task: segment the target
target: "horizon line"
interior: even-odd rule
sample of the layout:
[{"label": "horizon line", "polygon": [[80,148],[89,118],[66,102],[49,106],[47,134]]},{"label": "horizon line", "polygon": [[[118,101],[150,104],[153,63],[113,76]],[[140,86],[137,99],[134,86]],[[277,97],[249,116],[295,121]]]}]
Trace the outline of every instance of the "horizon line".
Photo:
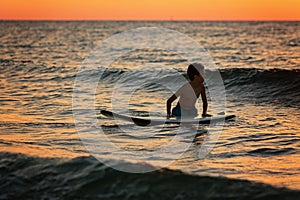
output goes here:
[{"label": "horizon line", "polygon": [[179,22],[183,21],[188,22],[188,21],[193,22],[300,22],[300,19],[0,19],[0,21],[129,21],[136,22],[140,21],[151,22]]}]

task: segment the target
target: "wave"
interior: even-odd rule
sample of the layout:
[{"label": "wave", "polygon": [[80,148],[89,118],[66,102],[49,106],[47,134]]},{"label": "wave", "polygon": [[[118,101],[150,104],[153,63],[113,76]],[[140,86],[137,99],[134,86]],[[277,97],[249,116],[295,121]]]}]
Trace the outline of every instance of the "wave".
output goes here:
[{"label": "wave", "polygon": [[221,73],[227,92],[233,93],[241,99],[244,99],[254,101],[258,103],[269,103],[280,104],[285,106],[300,107],[300,70],[294,69],[296,70],[272,69],[266,70],[250,68],[235,68],[233,69],[222,69]]},{"label": "wave", "polygon": [[107,167],[100,163],[92,157],[79,157],[72,159],[45,158],[33,157],[22,154],[7,153],[3,152],[0,155],[0,198],[3,199],[200,199],[273,199],[298,199],[300,195],[300,191],[296,191],[283,188],[276,188],[265,184],[227,178],[190,175],[182,172],[168,169],[164,169],[142,174],[132,174],[118,171]]},{"label": "wave", "polygon": [[269,148],[258,148],[260,149],[256,149],[249,152],[248,152],[251,156],[251,154],[263,156],[269,156],[280,155],[284,155],[295,152],[295,149],[293,148],[285,148],[281,149]]},{"label": "wave", "polygon": [[[232,68],[228,69],[221,69],[218,71],[214,71],[206,70],[207,79],[215,73],[220,73],[223,79],[226,90],[227,93],[232,94],[240,101],[246,101],[254,103],[267,103],[278,104],[290,107],[300,107],[300,70],[298,69],[291,70],[277,69],[269,69],[243,68]],[[153,78],[153,83],[159,83],[166,84],[170,82],[174,82],[181,84],[177,73],[177,75],[172,74],[167,71],[163,71],[160,75]],[[114,83],[127,71],[122,69],[111,69],[104,72],[102,78],[107,83]],[[127,81],[132,83],[135,78],[151,77],[151,73],[149,69],[147,70],[139,71],[125,79],[125,83]],[[148,91],[156,92],[161,86],[157,84],[146,85]],[[182,70],[177,71],[186,78],[186,72]]]}]

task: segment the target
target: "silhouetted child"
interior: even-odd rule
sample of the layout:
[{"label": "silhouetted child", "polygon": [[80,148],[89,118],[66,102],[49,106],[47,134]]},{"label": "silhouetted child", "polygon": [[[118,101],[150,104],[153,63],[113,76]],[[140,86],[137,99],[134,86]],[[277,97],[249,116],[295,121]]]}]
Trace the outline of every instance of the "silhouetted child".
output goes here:
[{"label": "silhouetted child", "polygon": [[[187,72],[188,77],[190,80],[190,82],[185,84],[173,95],[167,100],[167,118],[174,117],[186,117],[193,118],[198,115],[198,111],[195,107],[196,102],[200,95],[202,99],[203,105],[203,110],[202,117],[209,117],[212,115],[207,114],[207,109],[208,105],[207,100],[204,83],[205,73],[203,64],[198,63],[194,63],[189,65]],[[171,106],[172,102],[176,100],[179,96],[179,100],[176,106],[172,110],[171,114]]]}]

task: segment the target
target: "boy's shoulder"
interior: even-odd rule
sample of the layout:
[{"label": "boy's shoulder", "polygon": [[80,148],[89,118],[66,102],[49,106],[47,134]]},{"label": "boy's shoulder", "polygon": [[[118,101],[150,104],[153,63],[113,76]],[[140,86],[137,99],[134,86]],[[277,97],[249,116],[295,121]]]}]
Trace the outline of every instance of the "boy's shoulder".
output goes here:
[{"label": "boy's shoulder", "polygon": [[178,89],[184,91],[188,91],[194,88],[193,87],[190,83],[191,82],[188,82],[184,84]]},{"label": "boy's shoulder", "polygon": [[187,88],[191,87],[191,82],[186,82],[188,83],[183,84],[181,88]]}]

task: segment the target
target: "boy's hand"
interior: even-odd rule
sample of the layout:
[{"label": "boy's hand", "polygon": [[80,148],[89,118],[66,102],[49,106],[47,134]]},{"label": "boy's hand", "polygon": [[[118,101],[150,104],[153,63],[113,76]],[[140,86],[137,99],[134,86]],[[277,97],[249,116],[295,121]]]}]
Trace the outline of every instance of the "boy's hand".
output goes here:
[{"label": "boy's hand", "polygon": [[167,114],[167,119],[174,117],[175,116],[171,114]]},{"label": "boy's hand", "polygon": [[203,116],[201,117],[205,117],[203,118],[208,117],[212,117],[212,115],[206,113],[201,115]]}]

